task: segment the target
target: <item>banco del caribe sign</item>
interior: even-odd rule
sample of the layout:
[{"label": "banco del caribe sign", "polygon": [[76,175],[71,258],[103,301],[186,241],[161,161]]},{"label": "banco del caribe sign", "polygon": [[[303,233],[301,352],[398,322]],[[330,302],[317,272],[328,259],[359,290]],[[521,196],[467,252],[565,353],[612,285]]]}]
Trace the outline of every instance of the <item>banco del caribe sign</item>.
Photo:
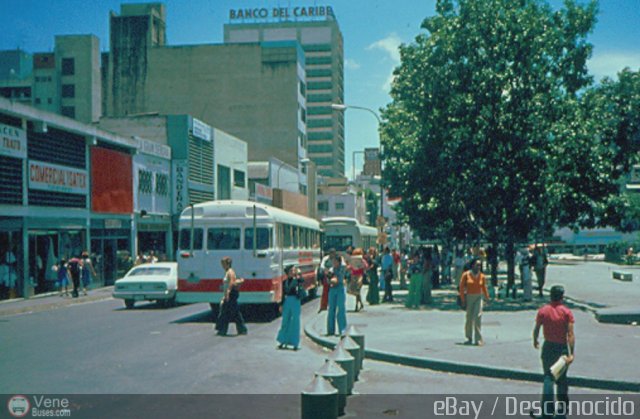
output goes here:
[{"label": "banco del caribe sign", "polygon": [[280,19],[297,18],[314,18],[319,17],[334,16],[332,6],[306,6],[304,7],[277,7],[269,9],[270,8],[252,8],[230,9],[229,12],[229,20],[248,19],[263,19],[276,18]]}]

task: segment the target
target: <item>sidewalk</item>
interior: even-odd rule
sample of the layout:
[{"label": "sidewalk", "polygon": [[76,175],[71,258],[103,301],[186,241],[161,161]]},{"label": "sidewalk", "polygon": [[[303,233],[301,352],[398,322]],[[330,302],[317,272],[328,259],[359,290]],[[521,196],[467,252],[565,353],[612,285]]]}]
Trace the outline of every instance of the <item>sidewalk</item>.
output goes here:
[{"label": "sidewalk", "polygon": [[71,305],[108,299],[110,298],[113,290],[113,286],[109,286],[101,288],[90,289],[87,296],[81,295],[77,298],[73,298],[69,296],[62,297],[56,292],[40,295],[26,299],[22,298],[4,301],[0,301],[0,317],[3,316],[34,312],[39,312]]},{"label": "sidewalk", "polygon": [[[394,292],[395,303],[365,306],[365,312],[353,313],[354,297],[347,297],[348,321],[365,334],[365,344],[368,358],[442,371],[527,381],[542,382],[539,352],[533,348],[531,335],[536,312],[549,299],[535,299],[530,303],[506,300],[495,300],[485,309],[482,326],[485,347],[462,345],[465,339],[463,330],[465,313],[456,306],[454,289],[434,290],[432,305],[416,310],[404,308],[405,291]],[[576,347],[576,361],[571,367],[569,375],[573,386],[640,392],[640,378],[634,360],[640,344],[640,326],[600,324],[584,305],[567,302],[575,315]],[[608,268],[601,265],[588,280],[584,272],[591,272],[593,267],[582,268],[576,275],[568,273],[569,266],[549,268],[550,285],[559,282],[553,279],[561,277],[567,289],[567,296],[572,297],[572,289],[584,301],[605,300],[599,306],[618,301],[639,304],[635,291],[638,284],[632,285],[623,296],[605,296],[609,293],[621,292],[617,281],[602,279]],[[337,337],[326,337],[326,311],[314,317],[305,327],[305,332],[311,339],[324,346],[332,346],[337,341]]]}]

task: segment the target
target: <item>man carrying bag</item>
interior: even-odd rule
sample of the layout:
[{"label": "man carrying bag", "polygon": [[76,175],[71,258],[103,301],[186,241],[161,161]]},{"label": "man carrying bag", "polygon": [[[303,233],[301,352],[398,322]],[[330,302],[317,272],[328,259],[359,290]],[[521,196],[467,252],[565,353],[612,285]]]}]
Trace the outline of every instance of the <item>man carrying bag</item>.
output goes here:
[{"label": "man carrying bag", "polygon": [[[574,331],[574,317],[570,309],[563,304],[564,288],[558,284],[551,288],[550,296],[551,302],[540,308],[537,314],[535,327],[533,331],[533,347],[539,348],[538,339],[541,326],[543,330],[544,340],[541,353],[544,376],[542,403],[542,418],[551,418],[558,413],[555,417],[565,417],[565,410],[568,406],[568,392],[567,369],[574,359],[575,336]],[[556,398],[558,405],[554,406],[554,383],[557,387]],[[555,406],[559,408],[557,413]]]}]

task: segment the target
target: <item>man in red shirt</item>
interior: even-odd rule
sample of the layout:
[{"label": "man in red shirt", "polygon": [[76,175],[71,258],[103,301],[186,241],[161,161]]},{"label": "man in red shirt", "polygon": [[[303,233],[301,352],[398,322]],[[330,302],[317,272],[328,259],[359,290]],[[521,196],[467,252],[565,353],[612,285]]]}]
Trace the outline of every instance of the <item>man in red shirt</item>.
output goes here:
[{"label": "man in red shirt", "polygon": [[[537,314],[535,326],[533,333],[533,347],[539,348],[538,338],[541,326],[543,330],[544,340],[541,353],[544,376],[542,404],[543,410],[542,418],[554,417],[554,380],[550,368],[561,356],[565,356],[569,366],[574,360],[575,337],[574,332],[574,317],[570,309],[563,304],[564,288],[558,284],[551,288],[550,296],[551,302],[540,308]],[[567,408],[568,404],[568,384],[566,370],[555,383],[557,387],[556,399]]]}]

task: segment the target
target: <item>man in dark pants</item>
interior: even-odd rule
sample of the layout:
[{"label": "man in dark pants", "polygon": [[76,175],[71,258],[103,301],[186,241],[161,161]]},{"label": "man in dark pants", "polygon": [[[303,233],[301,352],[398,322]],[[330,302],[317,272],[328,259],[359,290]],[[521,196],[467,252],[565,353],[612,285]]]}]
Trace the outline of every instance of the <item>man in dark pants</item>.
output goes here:
[{"label": "man in dark pants", "polygon": [[67,270],[72,281],[73,286],[72,297],[77,299],[79,295],[79,290],[81,271],[81,262],[79,258],[74,257],[68,261],[67,266]]},{"label": "man in dark pants", "polygon": [[[537,350],[539,346],[538,339],[541,326],[543,328],[544,340],[541,353],[544,377],[542,404],[542,418],[550,418],[554,417],[554,379],[549,368],[562,356],[566,356],[567,366],[572,363],[574,359],[575,338],[574,331],[574,317],[570,309],[563,304],[564,288],[558,284],[551,288],[550,296],[551,302],[539,309],[536,318],[536,322],[533,333],[533,345]],[[565,371],[555,383],[557,387],[556,399],[560,406],[568,407],[568,389],[567,372]],[[559,409],[559,415],[555,417],[565,417],[563,409]]]},{"label": "man in dark pants", "polygon": [[393,258],[390,252],[389,247],[385,247],[383,255],[381,259],[381,269],[383,277],[385,281],[385,291],[384,295],[383,302],[393,302],[392,284],[393,274]]}]

